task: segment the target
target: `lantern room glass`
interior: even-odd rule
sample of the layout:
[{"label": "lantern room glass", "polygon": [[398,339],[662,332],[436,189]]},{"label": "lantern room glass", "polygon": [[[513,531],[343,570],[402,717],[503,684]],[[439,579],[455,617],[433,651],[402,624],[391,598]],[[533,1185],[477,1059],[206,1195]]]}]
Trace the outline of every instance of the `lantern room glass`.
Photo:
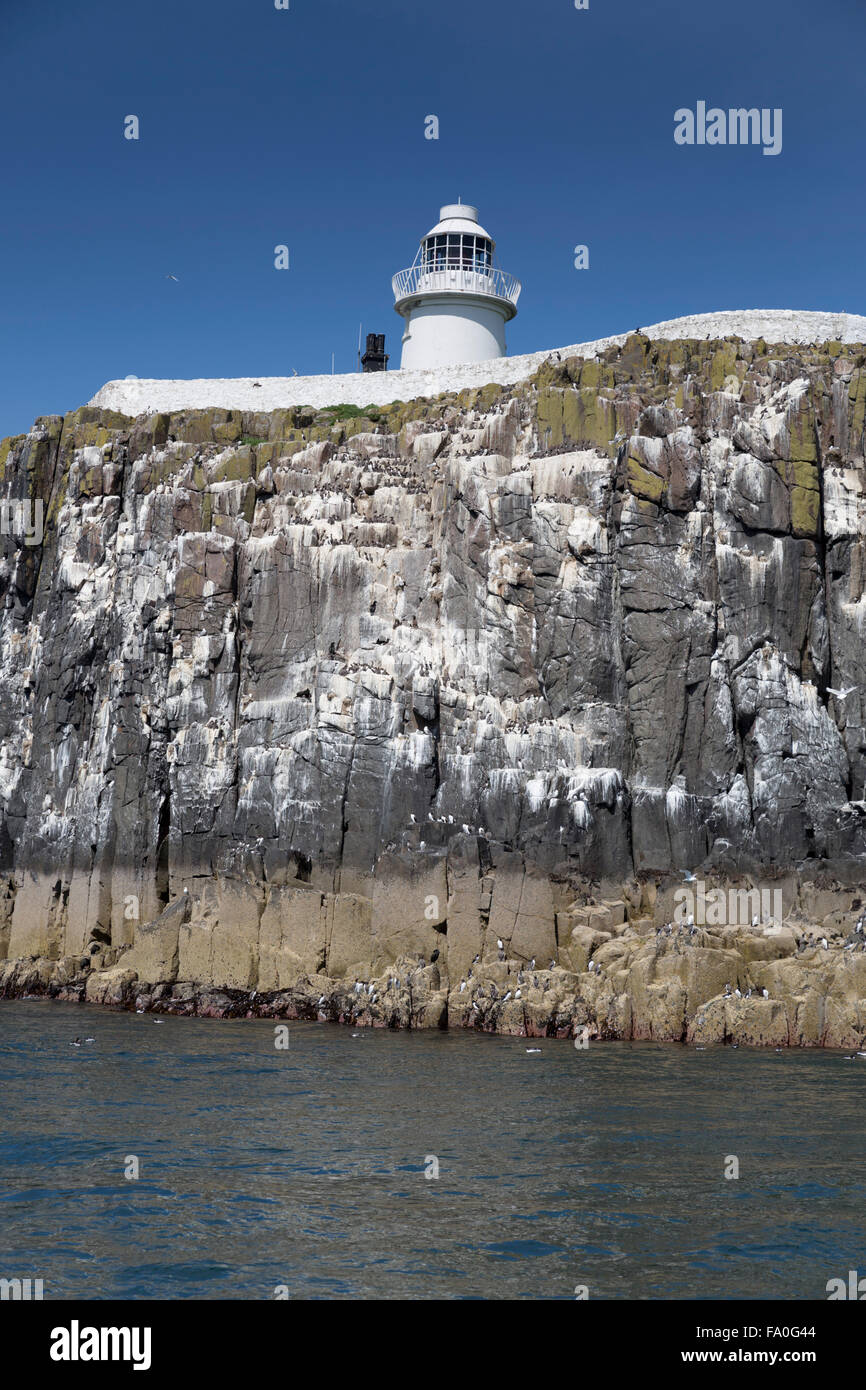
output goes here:
[{"label": "lantern room glass", "polygon": [[492,262],[492,244],[488,239],[471,234],[450,233],[431,236],[424,240],[424,265],[427,270],[456,269],[486,273],[490,269]]}]

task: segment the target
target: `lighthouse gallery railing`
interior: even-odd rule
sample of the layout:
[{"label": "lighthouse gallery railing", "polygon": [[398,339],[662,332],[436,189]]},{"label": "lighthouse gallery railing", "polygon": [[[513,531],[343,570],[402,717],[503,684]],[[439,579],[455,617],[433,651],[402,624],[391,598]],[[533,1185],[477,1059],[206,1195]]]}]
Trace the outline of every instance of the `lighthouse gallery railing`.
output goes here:
[{"label": "lighthouse gallery railing", "polygon": [[446,263],[440,266],[417,264],[396,274],[392,281],[393,291],[397,302],[417,293],[452,291],[480,294],[502,299],[516,305],[522,286],[515,277],[495,267],[467,268]]}]

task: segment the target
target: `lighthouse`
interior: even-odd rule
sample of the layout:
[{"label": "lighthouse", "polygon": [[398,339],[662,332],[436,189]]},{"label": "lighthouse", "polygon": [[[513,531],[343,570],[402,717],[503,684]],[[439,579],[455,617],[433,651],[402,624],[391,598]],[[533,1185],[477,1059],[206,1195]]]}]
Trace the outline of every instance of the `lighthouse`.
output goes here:
[{"label": "lighthouse", "polygon": [[521,282],[493,264],[494,241],[479,223],[477,208],[459,203],[441,207],[439,221],[422,239],[413,265],[392,278],[396,312],[406,320],[402,341],[401,370],[436,368],[452,364],[486,361],[506,356],[505,324],[516,315]]}]

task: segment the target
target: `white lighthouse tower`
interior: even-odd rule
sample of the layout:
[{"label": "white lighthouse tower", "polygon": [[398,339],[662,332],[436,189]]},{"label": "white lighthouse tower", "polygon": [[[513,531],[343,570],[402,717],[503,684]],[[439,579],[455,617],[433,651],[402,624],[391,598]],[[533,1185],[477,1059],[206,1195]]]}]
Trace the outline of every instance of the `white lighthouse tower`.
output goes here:
[{"label": "white lighthouse tower", "polygon": [[406,320],[402,343],[401,369],[427,369],[458,363],[485,361],[506,356],[505,323],[515,316],[521,283],[493,265],[494,242],[478,222],[477,208],[459,203],[441,207],[439,221],[422,239],[414,264],[393,277],[396,312]]}]

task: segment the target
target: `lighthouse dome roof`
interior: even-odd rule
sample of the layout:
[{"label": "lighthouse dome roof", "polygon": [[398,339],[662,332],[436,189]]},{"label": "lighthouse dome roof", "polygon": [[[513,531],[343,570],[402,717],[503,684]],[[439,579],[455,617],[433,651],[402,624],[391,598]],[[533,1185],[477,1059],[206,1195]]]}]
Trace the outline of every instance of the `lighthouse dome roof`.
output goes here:
[{"label": "lighthouse dome roof", "polygon": [[466,204],[458,203],[443,206],[440,210],[440,220],[426,235],[427,237],[445,233],[467,233],[493,240],[483,227],[478,223],[478,212],[476,208]]}]

